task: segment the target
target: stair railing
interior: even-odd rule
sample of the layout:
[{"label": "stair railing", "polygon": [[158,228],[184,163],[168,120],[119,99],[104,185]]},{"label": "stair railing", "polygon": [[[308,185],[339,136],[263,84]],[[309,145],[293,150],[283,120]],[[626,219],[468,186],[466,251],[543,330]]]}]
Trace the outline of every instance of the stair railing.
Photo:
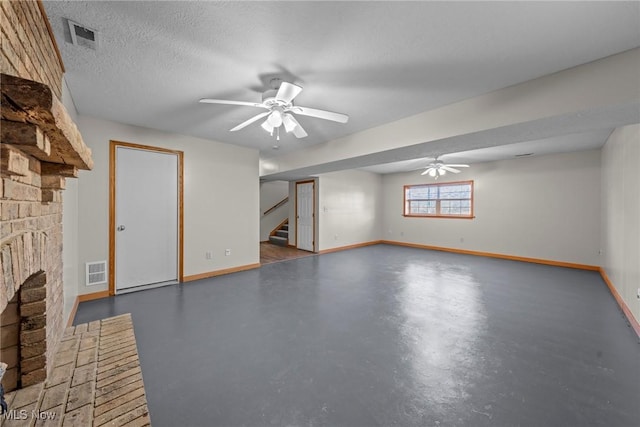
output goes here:
[{"label": "stair railing", "polygon": [[273,211],[287,203],[289,201],[289,197],[286,197],[275,205],[268,209],[263,213],[263,216],[265,216]]}]

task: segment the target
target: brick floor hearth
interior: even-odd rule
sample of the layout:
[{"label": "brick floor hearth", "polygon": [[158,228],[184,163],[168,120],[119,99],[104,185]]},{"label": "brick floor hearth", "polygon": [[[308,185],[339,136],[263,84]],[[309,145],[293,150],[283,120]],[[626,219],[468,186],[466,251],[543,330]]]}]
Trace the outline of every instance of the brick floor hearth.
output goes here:
[{"label": "brick floor hearth", "polygon": [[0,417],[0,427],[26,426],[115,426],[150,426],[150,420],[131,316],[124,315],[67,328],[55,354],[53,370],[45,382],[8,393],[6,397],[9,408],[8,414]]}]

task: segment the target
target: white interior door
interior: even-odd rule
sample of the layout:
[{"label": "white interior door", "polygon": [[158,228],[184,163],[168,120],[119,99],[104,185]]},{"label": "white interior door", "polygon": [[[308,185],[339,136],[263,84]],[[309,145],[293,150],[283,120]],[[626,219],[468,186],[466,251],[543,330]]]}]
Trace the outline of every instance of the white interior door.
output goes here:
[{"label": "white interior door", "polygon": [[314,251],[314,182],[296,183],[296,190],[297,216],[296,221],[296,244],[298,249],[310,251]]},{"label": "white interior door", "polygon": [[115,223],[116,227],[115,290],[120,293],[132,290],[176,282],[178,278],[178,182],[179,164],[177,154],[161,152],[118,146],[116,150],[116,184]]}]

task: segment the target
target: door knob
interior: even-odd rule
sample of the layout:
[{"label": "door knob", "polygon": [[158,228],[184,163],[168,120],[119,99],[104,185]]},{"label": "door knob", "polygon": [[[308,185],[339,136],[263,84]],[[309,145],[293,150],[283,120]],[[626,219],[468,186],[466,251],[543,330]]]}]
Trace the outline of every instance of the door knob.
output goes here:
[{"label": "door knob", "polygon": [[121,225],[117,227],[117,231],[123,231],[125,230],[125,226],[123,225]]}]

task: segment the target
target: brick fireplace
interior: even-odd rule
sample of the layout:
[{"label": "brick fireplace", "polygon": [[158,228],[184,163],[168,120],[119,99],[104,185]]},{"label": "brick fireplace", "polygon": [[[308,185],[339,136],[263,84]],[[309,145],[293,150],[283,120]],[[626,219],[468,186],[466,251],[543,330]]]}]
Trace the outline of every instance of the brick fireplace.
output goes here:
[{"label": "brick fireplace", "polygon": [[79,169],[92,169],[91,153],[62,102],[62,78],[64,69],[40,1],[5,2],[0,4],[2,38],[0,81],[2,100],[1,106],[0,183],[0,361],[9,365],[1,383],[6,391],[42,382],[50,371],[53,354],[65,328],[62,271],[62,193],[65,187],[65,179],[77,177]]}]

